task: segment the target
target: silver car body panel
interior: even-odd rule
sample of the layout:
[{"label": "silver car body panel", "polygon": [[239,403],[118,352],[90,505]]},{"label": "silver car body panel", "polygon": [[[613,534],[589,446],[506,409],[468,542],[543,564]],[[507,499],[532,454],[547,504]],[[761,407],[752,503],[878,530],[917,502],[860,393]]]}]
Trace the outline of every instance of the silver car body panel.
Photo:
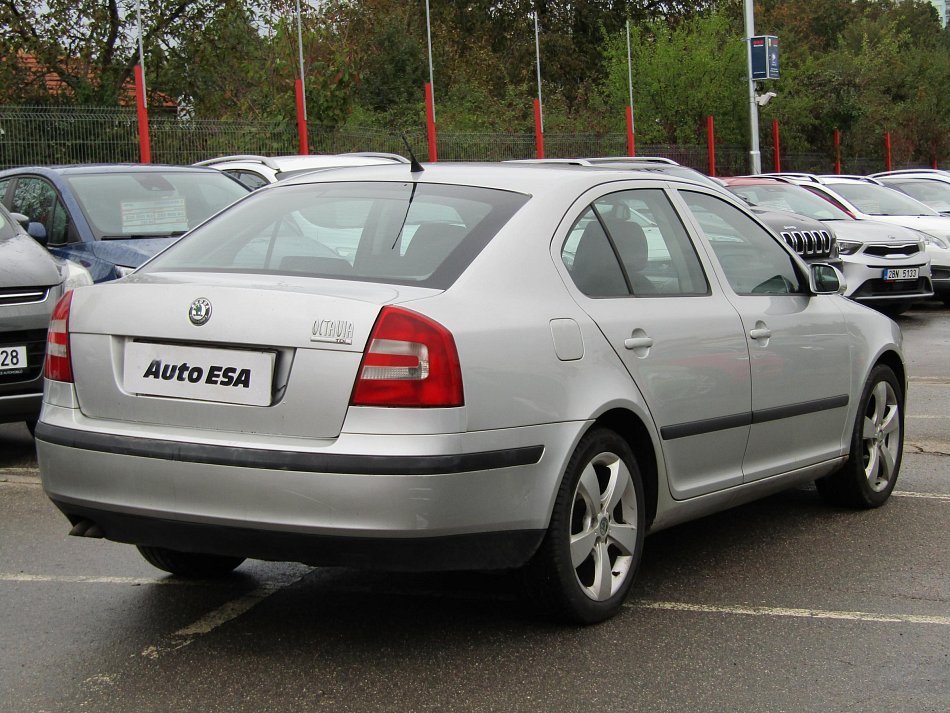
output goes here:
[{"label": "silver car body panel", "polygon": [[[289,181],[416,180],[499,188],[531,196],[447,290],[284,276],[140,272],[127,279],[74,291],[70,325],[76,385],[48,381],[38,437],[38,456],[45,490],[72,518],[99,511],[162,522],[356,538],[418,539],[519,531],[544,532],[568,460],[581,437],[598,419],[627,424],[655,484],[655,527],[664,527],[828,472],[846,456],[859,395],[872,365],[885,354],[900,360],[900,331],[892,321],[836,295],[734,295],[698,224],[691,219],[677,189],[714,193],[692,182],[630,176],[628,171],[553,170],[543,166],[435,166],[411,178],[407,167],[353,169]],[[559,253],[575,218],[600,194],[641,188],[663,189],[680,212],[710,283],[709,296],[592,300],[576,290]],[[397,303],[445,326],[454,338],[464,379],[463,407],[412,409],[347,406],[364,346],[381,307]],[[132,340],[237,348],[269,348],[276,352],[274,401],[267,406],[243,406],[129,393],[123,386],[125,346]],[[315,326],[325,320],[347,322],[352,328],[348,343],[313,341]],[[212,317],[199,327],[188,320],[189,306],[199,297],[211,300]],[[655,345],[640,354],[624,344],[637,329],[650,332]],[[534,551],[529,547],[506,563],[515,566]],[[777,243],[805,273],[804,265],[788,247]],[[744,211],[739,200],[716,195]]]}]

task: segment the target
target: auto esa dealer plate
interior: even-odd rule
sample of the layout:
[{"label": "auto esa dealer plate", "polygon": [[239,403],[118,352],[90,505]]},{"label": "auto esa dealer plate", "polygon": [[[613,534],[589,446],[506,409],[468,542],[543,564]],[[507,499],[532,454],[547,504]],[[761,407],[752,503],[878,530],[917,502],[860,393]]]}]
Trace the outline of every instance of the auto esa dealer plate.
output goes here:
[{"label": "auto esa dealer plate", "polygon": [[223,349],[138,342],[127,342],[125,350],[123,381],[124,388],[128,393],[266,407],[271,403],[271,388],[275,357],[274,352]]},{"label": "auto esa dealer plate", "polygon": [[885,269],[883,273],[883,279],[887,281],[911,280],[918,279],[920,269],[916,268],[897,268]]}]

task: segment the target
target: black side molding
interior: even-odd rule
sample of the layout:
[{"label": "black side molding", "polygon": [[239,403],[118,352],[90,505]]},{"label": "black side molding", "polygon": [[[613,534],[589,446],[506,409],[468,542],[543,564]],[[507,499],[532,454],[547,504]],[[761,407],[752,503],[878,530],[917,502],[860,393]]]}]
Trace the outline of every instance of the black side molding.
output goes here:
[{"label": "black side molding", "polygon": [[660,433],[663,440],[670,440],[773,421],[844,407],[849,404],[849,396],[845,394],[825,398],[756,411],[661,427]]}]

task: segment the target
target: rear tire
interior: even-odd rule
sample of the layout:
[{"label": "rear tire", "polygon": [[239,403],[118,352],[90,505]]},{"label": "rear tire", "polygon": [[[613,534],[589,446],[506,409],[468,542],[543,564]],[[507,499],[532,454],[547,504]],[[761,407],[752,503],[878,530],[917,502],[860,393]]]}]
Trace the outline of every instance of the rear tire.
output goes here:
[{"label": "rear tire", "polygon": [[641,476],[636,460],[627,442],[613,431],[596,427],[582,438],[570,460],[556,498],[548,531],[538,551],[525,569],[530,593],[546,612],[558,619],[574,623],[593,624],[614,616],[621,608],[633,583],[641,559],[645,527],[644,493]]},{"label": "rear tire", "polygon": [[221,577],[230,573],[243,562],[246,558],[175,551],[160,547],[136,546],[144,559],[157,568],[175,575],[190,578],[208,578]]},{"label": "rear tire", "polygon": [[837,472],[816,481],[816,487],[823,498],[831,504],[864,509],[879,507],[887,501],[896,484],[901,462],[903,446],[903,418],[904,396],[903,389],[893,371],[888,366],[878,365],[872,370],[861,397],[853,430],[848,462]]}]

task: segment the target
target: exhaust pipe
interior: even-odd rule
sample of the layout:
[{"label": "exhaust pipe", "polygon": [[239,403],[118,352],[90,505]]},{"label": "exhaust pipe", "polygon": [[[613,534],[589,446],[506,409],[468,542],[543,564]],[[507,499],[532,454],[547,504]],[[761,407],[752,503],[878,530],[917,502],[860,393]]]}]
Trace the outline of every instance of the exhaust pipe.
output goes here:
[{"label": "exhaust pipe", "polygon": [[73,526],[69,533],[70,536],[97,538],[104,538],[104,534],[100,527],[93,521],[86,519],[81,519]]}]

